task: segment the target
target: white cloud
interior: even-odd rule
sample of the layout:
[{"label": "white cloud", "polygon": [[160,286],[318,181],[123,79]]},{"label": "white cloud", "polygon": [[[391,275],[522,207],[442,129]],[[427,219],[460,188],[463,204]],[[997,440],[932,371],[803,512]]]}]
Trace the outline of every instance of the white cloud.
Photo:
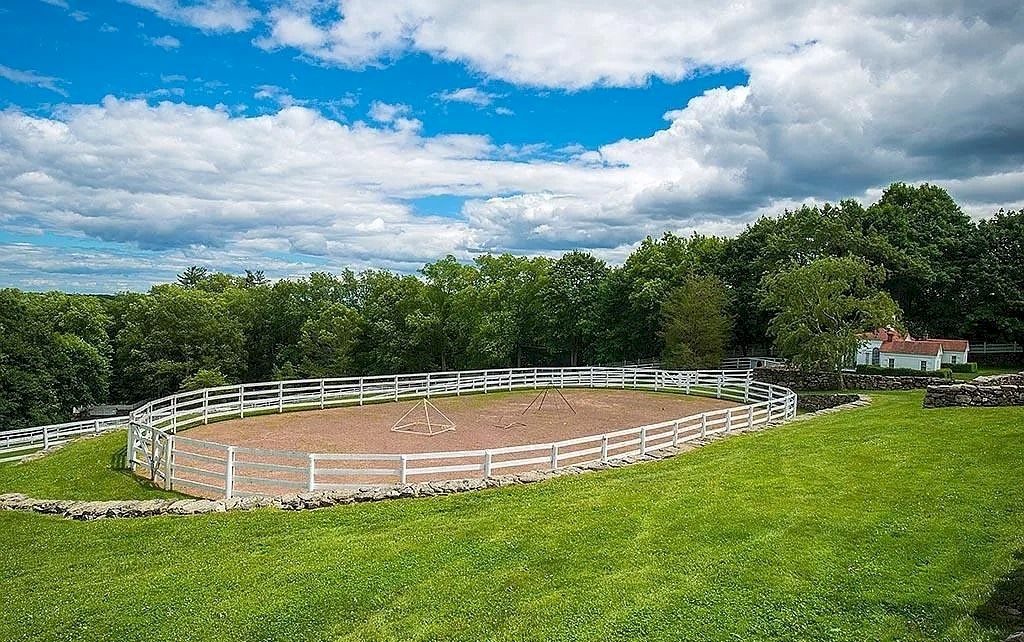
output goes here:
[{"label": "white cloud", "polygon": [[[890,180],[931,181],[946,186],[975,214],[1024,203],[1024,74],[1024,12],[972,3],[737,4],[650,3],[642,11],[627,3],[502,3],[503,10],[422,0],[414,5],[349,1],[342,21],[318,3],[295,3],[274,13],[266,46],[294,47],[322,61],[348,65],[380,64],[407,51],[422,51],[443,60],[460,60],[486,76],[534,85],[578,89],[596,84],[631,85],[656,77],[672,80],[696,70],[739,65],[750,75],[747,85],[711,90],[665,113],[666,126],[649,137],[623,140],[594,149],[567,147],[553,160],[533,145],[509,149],[476,135],[426,136],[407,105],[371,103],[367,123],[342,124],[295,105],[253,119],[201,107],[106,100],[102,105],[69,107],[50,119],[10,111],[0,114],[0,229],[33,228],[159,248],[263,251],[313,253],[333,262],[408,267],[450,251],[465,257],[478,249],[552,252],[580,246],[618,257],[639,237],[664,231],[736,232],[751,217],[805,201],[874,196]],[[460,219],[417,217],[408,200],[441,195],[467,198]],[[268,86],[260,98],[281,102],[288,93]],[[282,23],[285,10],[297,21]]]},{"label": "white cloud", "polygon": [[476,87],[469,87],[454,90],[441,92],[437,96],[442,102],[460,102],[472,104],[481,107],[489,106],[499,95],[487,92]]},{"label": "white cloud", "polygon": [[260,13],[255,10],[244,0],[199,0],[183,2],[179,0],[121,0],[125,2],[152,11],[164,19],[175,22],[192,26],[207,32],[239,32],[249,30]]},{"label": "white cloud", "polygon": [[158,37],[150,38],[150,43],[155,46],[162,48],[166,50],[171,50],[179,48],[181,46],[181,42],[175,37],[168,35]]},{"label": "white cloud", "polygon": [[16,69],[0,64],[0,77],[15,83],[32,85],[49,90],[64,96],[68,95],[66,91],[58,85],[66,81],[56,77],[40,75],[34,71]]}]

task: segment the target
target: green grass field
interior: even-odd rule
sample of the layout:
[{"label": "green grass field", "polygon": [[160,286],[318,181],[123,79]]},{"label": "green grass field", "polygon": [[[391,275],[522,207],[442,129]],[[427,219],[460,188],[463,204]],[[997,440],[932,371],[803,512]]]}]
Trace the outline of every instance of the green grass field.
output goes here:
[{"label": "green grass field", "polygon": [[[1024,484],[1024,410],[1011,408],[922,410],[920,393],[873,393],[873,406],[729,439],[666,461],[537,484],[433,499],[397,501],[298,513],[268,510],[187,518],[166,517],[85,523],[32,514],[0,513],[0,591],[3,595],[0,640],[769,640],[998,640],[1023,623],[1001,607],[1024,596]],[[46,478],[72,474],[97,497],[154,494],[109,468],[121,443],[104,437],[28,465],[0,467],[0,489],[49,493],[75,484]]]},{"label": "green grass field", "polygon": [[972,373],[953,373],[954,379],[962,381],[968,381],[980,376],[987,376],[1003,374],[1010,374],[1020,372],[1024,368],[1018,367],[979,366],[978,372]]}]

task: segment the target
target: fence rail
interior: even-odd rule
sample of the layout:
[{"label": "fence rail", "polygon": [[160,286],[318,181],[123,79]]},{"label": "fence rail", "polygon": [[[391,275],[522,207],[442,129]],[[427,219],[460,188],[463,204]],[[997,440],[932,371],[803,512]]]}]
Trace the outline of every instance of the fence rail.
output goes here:
[{"label": "fence rail", "polygon": [[62,445],[71,439],[85,435],[126,428],[129,422],[129,417],[118,417],[45,425],[0,432],[0,463],[21,460],[40,452]]},{"label": "fence rail", "polygon": [[969,353],[980,354],[993,354],[1016,353],[1024,352],[1024,347],[1015,342],[1009,343],[999,343],[981,342],[969,341]]},{"label": "fence rail", "polygon": [[[548,469],[643,454],[701,438],[789,418],[796,414],[796,395],[789,389],[752,380],[750,370],[676,371],[631,367],[488,369],[484,370],[273,382],[226,386],[173,395],[147,403],[130,414],[126,457],[131,470],[166,488],[199,495],[235,496],[372,487],[430,479],[485,478],[501,473]],[[637,427],[559,441],[476,450],[396,454],[366,453],[314,453],[241,447],[188,438],[178,432],[215,419],[289,410],[320,409],[385,401],[528,389],[574,387],[667,391],[733,400],[741,405]]]},{"label": "fence rail", "polygon": [[786,359],[782,358],[766,356],[750,356],[746,357],[734,357],[725,359],[721,365],[721,369],[751,369],[765,367],[777,366],[786,364]]}]

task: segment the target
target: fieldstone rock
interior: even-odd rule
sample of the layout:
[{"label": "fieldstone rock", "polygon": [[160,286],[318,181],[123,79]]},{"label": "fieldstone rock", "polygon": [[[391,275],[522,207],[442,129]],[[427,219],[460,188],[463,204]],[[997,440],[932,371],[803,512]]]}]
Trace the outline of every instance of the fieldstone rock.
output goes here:
[{"label": "fieldstone rock", "polygon": [[902,390],[923,389],[930,385],[948,384],[950,380],[936,377],[898,376],[846,373],[830,372],[808,372],[793,368],[754,368],[754,379],[761,382],[778,385],[795,390],[836,390],[844,387],[850,389],[873,390]]},{"label": "fieldstone rock", "polygon": [[1018,385],[978,384],[960,384],[928,386],[923,404],[925,408],[949,407],[953,406],[970,407],[1019,406],[1024,405],[1024,388]]}]

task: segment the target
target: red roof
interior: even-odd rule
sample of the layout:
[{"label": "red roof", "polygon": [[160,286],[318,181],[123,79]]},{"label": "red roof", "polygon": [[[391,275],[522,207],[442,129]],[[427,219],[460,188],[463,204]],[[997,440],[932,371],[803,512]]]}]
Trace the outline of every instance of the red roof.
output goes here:
[{"label": "red roof", "polygon": [[911,341],[896,340],[884,342],[879,349],[880,352],[910,355],[937,356],[942,346],[939,342],[928,340],[919,340]]},{"label": "red roof", "polygon": [[890,337],[890,333],[895,339],[903,339],[903,338],[899,331],[891,328],[879,328],[872,332],[862,333],[858,335],[859,338],[867,340],[888,341]]},{"label": "red roof", "polygon": [[944,350],[960,352],[968,351],[969,347],[968,340],[958,339],[947,339],[935,338],[928,340],[941,344]]}]

